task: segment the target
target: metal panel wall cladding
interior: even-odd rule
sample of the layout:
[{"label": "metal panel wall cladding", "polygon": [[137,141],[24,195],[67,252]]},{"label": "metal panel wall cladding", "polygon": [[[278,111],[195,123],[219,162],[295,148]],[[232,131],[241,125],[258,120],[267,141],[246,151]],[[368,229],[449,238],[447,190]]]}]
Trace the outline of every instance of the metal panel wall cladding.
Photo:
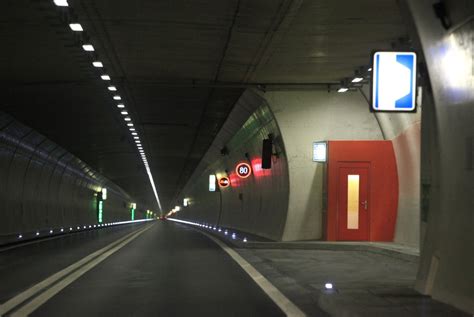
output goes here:
[{"label": "metal panel wall cladding", "polygon": [[105,205],[104,222],[129,220],[129,211],[126,202],[132,202],[131,197],[119,187],[94,171],[89,166],[73,155],[37,132],[23,125],[5,113],[0,112],[0,245],[17,240],[19,234],[24,234],[34,232],[48,232],[55,229],[97,224],[96,211],[96,193],[100,187],[106,187],[108,191],[108,197]]}]

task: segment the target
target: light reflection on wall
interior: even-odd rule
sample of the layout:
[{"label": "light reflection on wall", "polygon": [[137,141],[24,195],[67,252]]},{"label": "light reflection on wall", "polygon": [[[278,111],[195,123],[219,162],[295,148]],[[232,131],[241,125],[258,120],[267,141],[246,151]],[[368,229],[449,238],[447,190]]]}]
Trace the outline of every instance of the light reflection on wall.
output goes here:
[{"label": "light reflection on wall", "polygon": [[449,34],[446,39],[440,53],[441,57],[441,65],[444,76],[445,83],[452,97],[457,103],[462,102],[467,99],[473,94],[472,89],[473,85],[472,80],[473,60],[472,43],[472,39],[468,39],[461,35]]},{"label": "light reflection on wall", "polygon": [[271,176],[271,169],[262,169],[262,159],[259,157],[255,158],[254,157],[251,161],[251,165],[253,170],[253,172],[256,178],[264,177],[267,176]]},{"label": "light reflection on wall", "polygon": [[230,172],[229,176],[230,182],[230,187],[240,187],[240,179],[236,173],[234,172]]}]

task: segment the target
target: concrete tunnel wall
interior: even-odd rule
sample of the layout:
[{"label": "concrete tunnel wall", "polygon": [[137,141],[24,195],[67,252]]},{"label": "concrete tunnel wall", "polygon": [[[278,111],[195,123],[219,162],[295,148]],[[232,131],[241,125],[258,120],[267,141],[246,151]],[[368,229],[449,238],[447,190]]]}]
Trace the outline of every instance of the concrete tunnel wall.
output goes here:
[{"label": "concrete tunnel wall", "polygon": [[474,127],[473,123],[474,113],[474,22],[474,2],[469,0],[461,1],[445,1],[447,16],[451,23],[446,30],[434,13],[432,5],[438,1],[426,0],[404,0],[405,9],[412,22],[412,33],[418,35],[419,51],[423,52],[429,75],[433,104],[423,119],[424,146],[422,155],[423,205],[422,221],[425,233],[422,238],[420,266],[416,286],[418,290],[437,299],[451,304],[474,314],[474,251],[473,221],[474,199]]},{"label": "concrete tunnel wall", "polygon": [[15,241],[20,233],[26,238],[28,233],[48,231],[54,229],[97,224],[96,203],[96,193],[101,186],[108,189],[108,196],[104,204],[103,222],[130,220],[129,204],[132,199],[122,189],[99,174],[79,159],[45,137],[15,120],[11,116],[0,112],[0,214],[2,218],[0,222],[0,244]]},{"label": "concrete tunnel wall", "polygon": [[[400,186],[405,186],[400,190],[395,242],[417,246],[419,241],[419,145],[421,108],[417,113],[403,114],[372,114],[363,96],[357,92],[344,94],[322,91],[286,91],[261,93],[248,90],[241,99],[250,99],[254,110],[248,112],[249,122],[236,129],[228,140],[222,140],[218,147],[228,146],[231,155],[222,157],[218,152],[206,157],[201,163],[204,167],[190,179],[179,197],[180,201],[186,197],[191,199],[191,205],[179,212],[179,218],[216,224],[222,208],[221,225],[260,235],[275,240],[297,240],[322,239],[324,226],[323,175],[324,164],[312,162],[312,142],[324,140],[380,140],[385,138],[392,141],[396,155]],[[258,178],[252,177],[253,182],[241,181],[238,188],[222,189],[222,207],[219,194],[208,192],[208,175],[232,169],[240,160],[245,160],[244,153],[249,153],[251,160],[260,157],[262,140],[270,132],[278,137],[276,143],[280,153],[277,163],[265,177]],[[251,133],[247,127],[251,122],[259,124]],[[263,110],[267,119],[256,120],[252,117],[259,118]],[[221,131],[230,133],[225,123]],[[231,113],[227,121],[232,122],[235,114]],[[244,193],[241,201],[238,193]]]},{"label": "concrete tunnel wall", "polygon": [[[226,146],[228,154],[223,156],[219,153],[213,153],[212,158],[206,157],[211,163],[206,163],[203,168],[193,175],[181,193],[180,199],[190,198],[190,205],[179,212],[179,218],[203,222],[214,225],[237,229],[275,240],[280,240],[282,235],[287,215],[288,197],[288,169],[287,160],[280,133],[273,115],[265,101],[248,90],[239,100],[221,131],[225,132],[231,130],[237,132],[214,147],[219,149]],[[274,151],[278,153],[278,157],[273,157],[271,170],[261,170],[261,161],[262,139],[267,138],[269,134],[273,135],[275,147]],[[209,192],[209,174],[217,174],[218,179],[222,176],[229,176],[232,185],[217,192]],[[239,179],[236,175],[234,169],[239,162],[246,162],[252,165],[253,174],[245,179]],[[248,115],[244,117],[240,116],[243,111]],[[243,123],[235,125],[235,121]],[[216,140],[220,141],[219,135]]]}]

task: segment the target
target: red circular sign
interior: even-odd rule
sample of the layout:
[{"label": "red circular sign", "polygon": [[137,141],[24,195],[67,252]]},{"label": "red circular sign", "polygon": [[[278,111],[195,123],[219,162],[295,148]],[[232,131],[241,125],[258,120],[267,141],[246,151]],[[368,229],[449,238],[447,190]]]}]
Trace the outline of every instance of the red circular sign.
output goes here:
[{"label": "red circular sign", "polygon": [[251,166],[247,163],[239,163],[236,167],[235,171],[240,178],[246,178],[250,176],[252,171]]},{"label": "red circular sign", "polygon": [[223,177],[219,179],[219,186],[222,187],[227,187],[230,185],[230,181],[229,178],[225,177]]}]

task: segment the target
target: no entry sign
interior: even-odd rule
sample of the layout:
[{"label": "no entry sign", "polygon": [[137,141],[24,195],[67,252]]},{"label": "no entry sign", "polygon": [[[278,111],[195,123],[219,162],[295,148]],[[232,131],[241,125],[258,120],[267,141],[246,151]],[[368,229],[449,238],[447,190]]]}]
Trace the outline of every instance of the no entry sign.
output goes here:
[{"label": "no entry sign", "polygon": [[237,175],[241,178],[246,178],[250,176],[252,171],[251,166],[247,163],[239,163],[236,167],[236,169],[235,170]]},{"label": "no entry sign", "polygon": [[228,177],[223,177],[219,179],[219,186],[222,187],[228,187],[230,185],[230,181]]}]

